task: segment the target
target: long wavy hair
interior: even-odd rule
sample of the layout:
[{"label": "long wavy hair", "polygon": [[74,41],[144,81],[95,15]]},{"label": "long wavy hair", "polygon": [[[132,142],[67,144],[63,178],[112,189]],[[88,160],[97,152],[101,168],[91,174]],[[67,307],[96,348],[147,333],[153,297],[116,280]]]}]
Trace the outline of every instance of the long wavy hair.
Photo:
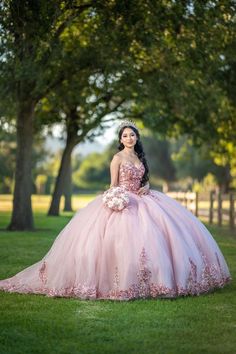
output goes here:
[{"label": "long wavy hair", "polygon": [[123,150],[124,148],[124,144],[120,142],[123,132],[125,128],[129,128],[133,130],[137,137],[137,139],[136,143],[134,147],[134,151],[135,151],[139,159],[143,164],[145,168],[145,172],[142,178],[141,182],[141,186],[144,186],[149,180],[149,169],[146,158],[145,157],[145,153],[140,139],[140,135],[138,130],[134,127],[129,125],[125,126],[123,126],[120,130],[118,136],[119,134],[119,143],[118,147],[119,151]]}]

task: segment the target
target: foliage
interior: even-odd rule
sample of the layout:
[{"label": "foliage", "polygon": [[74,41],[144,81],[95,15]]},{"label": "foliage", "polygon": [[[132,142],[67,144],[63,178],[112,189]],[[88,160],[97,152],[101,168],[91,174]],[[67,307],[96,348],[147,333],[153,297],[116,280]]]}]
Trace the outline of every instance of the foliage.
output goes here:
[{"label": "foliage", "polygon": [[3,193],[7,193],[12,192],[13,182],[13,173],[15,165],[16,142],[15,135],[15,127],[10,125],[6,121],[2,119],[0,122],[0,141],[1,139],[0,146],[0,191]]},{"label": "foliage", "polygon": [[[140,120],[148,127],[167,137],[188,134],[196,147],[205,144],[214,156],[215,162],[220,160],[220,153],[224,155],[221,163],[225,170],[235,169],[236,110],[235,101],[235,46],[236,23],[235,18],[236,8],[235,1],[206,1],[202,2],[189,0],[179,2],[170,0],[160,1],[90,1],[49,1],[43,0],[36,2],[9,0],[3,0],[0,5],[1,27],[0,58],[1,62],[0,75],[0,112],[8,121],[17,118],[17,146],[16,177],[13,216],[10,228],[33,228],[33,222],[30,199],[31,150],[34,132],[40,131],[42,124],[49,125],[55,122],[61,122],[78,133],[80,141],[111,112],[118,111],[118,117],[133,117]],[[170,174],[164,178],[170,178]]]},{"label": "foliage", "polygon": [[215,190],[217,190],[217,181],[215,177],[212,173],[208,173],[203,179],[201,182],[195,181],[194,182],[192,188],[193,191],[196,192],[202,192],[206,193]]},{"label": "foliage", "polygon": [[[232,177],[229,164],[222,165],[218,163],[214,157],[214,152],[208,150],[206,145],[199,147],[195,147],[190,139],[185,138],[187,137],[183,137],[172,145],[172,157],[174,161],[175,166],[177,170],[177,176],[179,179],[187,177],[191,177],[195,182],[199,182],[203,180],[208,174],[212,174],[215,178],[216,183],[224,192],[228,192],[229,188],[233,186],[233,175]],[[212,188],[214,187],[215,183],[213,183]]]},{"label": "foliage", "polygon": [[82,162],[79,169],[73,173],[73,182],[77,189],[85,189],[90,190],[105,189],[109,187],[110,181],[110,175],[109,168],[112,157],[117,151],[115,148],[115,144],[114,143],[106,149],[103,153],[92,153],[87,156]]},{"label": "foliage", "polygon": [[[43,101],[46,94],[51,94],[54,90],[58,90],[53,99],[63,98],[75,102],[81,90],[85,89],[88,84],[87,77],[93,74],[98,84],[105,86],[109,91],[112,84],[117,83],[116,95],[125,98],[132,104],[127,106],[134,116],[139,117],[149,126],[165,134],[175,135],[185,133],[192,135],[198,144],[206,138],[206,134],[216,141],[221,137],[228,141],[233,141],[235,128],[234,90],[235,84],[235,5],[234,1],[209,1],[201,2],[193,1],[175,2],[171,1],[133,2],[108,1],[92,3],[86,2],[82,3],[63,1],[47,3],[43,1],[31,8],[24,2],[20,6],[14,1],[4,1],[1,7],[3,20],[2,35],[6,36],[2,46],[4,57],[2,72],[3,93],[14,93],[17,86],[12,80],[14,76],[16,82],[22,79],[28,83],[28,92],[36,98],[41,97]],[[12,16],[20,10],[23,21],[16,20],[14,29],[7,11],[8,7],[12,11]],[[20,35],[23,22],[26,36]],[[17,34],[19,43],[16,48],[14,38]],[[57,115],[56,120],[61,118]]]},{"label": "foliage", "polygon": [[[13,0],[2,2],[0,6],[0,14],[2,18],[2,24],[0,29],[1,41],[0,55],[1,61],[0,82],[2,98],[6,97],[6,102],[15,102],[17,126],[17,151],[13,211],[10,229],[33,229],[34,225],[31,204],[31,190],[30,186],[32,158],[31,153],[35,128],[39,129],[41,125],[36,119],[35,113],[40,101],[52,93],[63,83],[68,85],[75,75],[82,76],[83,71],[89,71],[87,77],[93,74],[99,74],[98,80],[110,73],[114,74],[110,81],[115,81],[114,69],[117,65],[121,73],[121,65],[125,58],[129,58],[130,47],[133,41],[141,45],[145,44],[146,35],[151,35],[145,14],[151,14],[141,1],[135,5],[135,11],[130,11],[132,6],[111,1],[103,2],[51,1],[49,5],[45,0],[36,3],[26,1],[20,3]],[[51,212],[57,213],[57,203],[62,193],[63,180],[66,175],[65,170],[69,165],[69,155],[71,147],[65,153],[63,173],[56,180],[55,196],[53,200]],[[77,114],[77,106],[74,102],[74,95],[69,95],[73,102],[73,106],[68,108]],[[69,125],[75,132],[74,125],[79,128],[77,119],[71,119]],[[84,131],[87,117],[83,117],[82,136],[88,131]],[[125,60],[126,66],[133,68],[133,63],[129,60]],[[86,128],[95,126],[100,122],[96,118],[96,125],[88,123]],[[138,30],[141,26],[144,30],[145,36]],[[4,114],[8,115],[7,109]]]},{"label": "foliage", "polygon": [[[212,186],[213,189],[217,186],[226,192],[233,187],[233,176],[230,175],[229,165],[223,166],[216,164],[211,152],[205,146],[199,147],[195,147],[191,141],[186,136],[178,139],[168,138],[170,139],[164,139],[156,134],[151,133],[144,129],[142,140],[150,170],[151,185],[155,188],[160,188],[164,183],[164,188],[177,188],[188,189],[197,188],[202,182],[205,185],[204,179],[210,174],[215,177]],[[105,188],[110,183],[109,168],[110,162],[113,155],[117,151],[116,140],[102,153],[93,153],[85,157],[81,163],[78,170],[74,168],[73,181],[76,187],[88,190]]]},{"label": "foliage", "polygon": [[[16,153],[16,144],[15,127],[13,122],[7,122],[3,117],[0,121],[0,125],[1,129],[0,134],[1,143],[0,144],[0,193],[13,193],[14,183],[15,157]],[[44,137],[38,133],[35,137],[35,142],[32,157],[32,171],[33,173],[31,182],[32,184],[32,189],[34,189],[34,181],[38,174],[41,169],[42,172],[42,166],[45,160],[46,160],[50,157],[46,153],[44,146]]]},{"label": "foliage", "polygon": [[168,183],[172,182],[176,180],[176,170],[170,155],[170,141],[163,138],[161,139],[156,136],[158,135],[150,134],[149,136],[145,136],[142,140],[144,148],[147,158],[149,165],[151,175],[154,175]]},{"label": "foliage", "polygon": [[167,135],[176,137],[182,134],[190,135],[195,145],[208,144],[208,149],[222,151],[222,144],[218,141],[227,142],[235,141],[236,123],[235,102],[232,98],[235,85],[235,36],[236,32],[235,9],[235,2],[231,1],[222,2],[214,1],[191,1],[177,2],[167,1],[165,5],[161,2],[153,11],[162,15],[168,20],[161,22],[153,30],[156,40],[146,54],[146,61],[139,61],[140,84],[136,91],[139,100],[134,101],[129,115],[139,117],[147,127],[157,131],[166,137]]}]

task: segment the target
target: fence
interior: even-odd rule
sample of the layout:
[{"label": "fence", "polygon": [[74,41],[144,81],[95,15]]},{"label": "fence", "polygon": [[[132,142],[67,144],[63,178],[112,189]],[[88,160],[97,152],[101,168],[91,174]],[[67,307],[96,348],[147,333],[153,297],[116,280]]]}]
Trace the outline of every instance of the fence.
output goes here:
[{"label": "fence", "polygon": [[208,221],[210,224],[217,223],[219,227],[224,223],[228,224],[231,229],[235,229],[236,221],[235,206],[236,196],[236,192],[232,192],[225,194],[218,192],[211,191],[210,193],[186,192],[167,192],[166,194],[180,202],[183,205],[198,217],[201,217]]}]

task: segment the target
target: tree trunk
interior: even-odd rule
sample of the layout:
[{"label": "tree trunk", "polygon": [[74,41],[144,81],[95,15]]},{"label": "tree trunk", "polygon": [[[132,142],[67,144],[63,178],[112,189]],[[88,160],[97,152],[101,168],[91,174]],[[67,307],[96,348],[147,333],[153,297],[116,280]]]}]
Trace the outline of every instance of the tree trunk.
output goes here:
[{"label": "tree trunk", "polygon": [[50,207],[48,213],[49,216],[57,216],[59,215],[60,203],[61,198],[64,192],[64,187],[66,183],[66,179],[68,171],[70,167],[71,161],[71,154],[73,149],[76,144],[70,141],[70,139],[67,139],[67,143],[64,151],[63,152],[62,158],[58,175],[57,177],[55,186],[52,198]]},{"label": "tree trunk", "polygon": [[220,183],[220,191],[223,193],[229,193],[231,181],[232,181],[232,178],[229,164],[228,164],[223,168],[223,172],[222,177]]},{"label": "tree trunk", "polygon": [[73,211],[72,206],[72,200],[71,202],[72,194],[72,178],[71,161],[71,156],[70,154],[69,161],[69,165],[65,179],[64,194],[65,199],[64,204],[64,211]]},{"label": "tree trunk", "polygon": [[34,229],[34,225],[31,201],[32,187],[32,178],[31,174],[32,162],[33,128],[33,120],[35,103],[31,101],[25,101],[20,105],[17,116],[17,146],[16,161],[15,182],[13,204],[13,209],[11,221],[8,227],[9,230],[30,230]]}]

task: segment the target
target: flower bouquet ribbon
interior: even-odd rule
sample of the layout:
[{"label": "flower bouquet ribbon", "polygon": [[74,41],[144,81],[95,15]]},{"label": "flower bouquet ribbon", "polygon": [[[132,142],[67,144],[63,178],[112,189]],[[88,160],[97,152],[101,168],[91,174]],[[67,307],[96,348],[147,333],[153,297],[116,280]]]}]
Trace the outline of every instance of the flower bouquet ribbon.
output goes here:
[{"label": "flower bouquet ribbon", "polygon": [[114,211],[121,211],[128,206],[129,202],[129,198],[128,194],[124,188],[120,187],[112,187],[103,193],[103,204],[110,209]]}]

